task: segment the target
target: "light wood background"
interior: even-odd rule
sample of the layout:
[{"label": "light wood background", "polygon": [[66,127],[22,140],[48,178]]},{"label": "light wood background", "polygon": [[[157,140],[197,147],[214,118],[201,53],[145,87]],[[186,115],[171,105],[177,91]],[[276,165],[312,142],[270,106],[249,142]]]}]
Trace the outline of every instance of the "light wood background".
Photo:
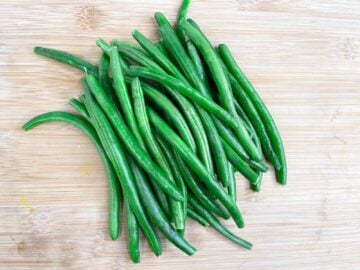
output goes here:
[{"label": "light wood background", "polygon": [[78,81],[82,73],[34,54],[31,49],[37,45],[62,49],[84,57],[95,63],[99,57],[99,50],[95,44],[96,38],[131,40],[130,32],[135,28],[152,37],[158,37],[152,16],[155,11],[164,11],[173,21],[180,1],[114,1],[18,0],[0,2],[0,269],[244,269],[248,270],[303,269],[360,269],[360,33],[360,2],[356,0],[222,0],[193,1],[189,15],[196,19],[214,44],[221,42],[229,44],[239,62],[257,88],[278,123],[285,145],[289,169],[289,183],[285,188],[276,184],[272,173],[266,174],[262,191],[258,194],[250,192],[244,180],[239,177],[238,205],[244,213],[246,228],[242,230],[236,229],[232,222],[227,223],[230,229],[255,244],[251,252],[234,245],[209,228],[203,228],[190,221],[185,237],[199,249],[195,256],[188,257],[164,240],[164,254],[158,258],[152,255],[147,244],[142,241],[142,263],[134,266],[128,258],[125,241],[126,231],[117,242],[110,242],[107,231],[107,188],[102,166],[94,147],[79,131],[64,124],[48,124],[25,134],[20,126],[33,116],[52,110],[71,110],[66,101],[82,92]]}]

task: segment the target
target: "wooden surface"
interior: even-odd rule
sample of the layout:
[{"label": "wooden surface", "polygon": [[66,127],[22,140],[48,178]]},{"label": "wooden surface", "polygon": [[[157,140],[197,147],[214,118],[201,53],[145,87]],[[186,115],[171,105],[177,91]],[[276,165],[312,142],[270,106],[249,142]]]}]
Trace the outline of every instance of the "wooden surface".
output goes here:
[{"label": "wooden surface", "polygon": [[240,231],[230,222],[226,223],[230,229],[255,244],[253,251],[246,251],[234,245],[209,228],[205,229],[190,221],[185,237],[199,249],[195,256],[188,257],[164,240],[164,253],[159,259],[152,255],[147,244],[141,241],[142,261],[139,265],[130,264],[124,240],[126,233],[116,242],[109,241],[107,230],[107,191],[103,168],[93,146],[79,131],[64,124],[52,124],[38,128],[26,134],[21,129],[22,124],[35,115],[52,110],[71,110],[66,101],[82,92],[78,81],[82,73],[33,54],[32,48],[37,45],[61,49],[83,56],[95,63],[100,55],[95,43],[96,38],[131,40],[130,33],[136,28],[153,37],[157,36],[152,14],[160,10],[174,20],[180,1],[113,1],[18,0],[0,2],[0,265],[0,269],[254,269],[313,269],[360,269],[360,105],[360,2],[356,0],[264,0],[194,1],[189,14],[199,22],[213,43],[228,43],[239,62],[257,88],[278,123],[285,145],[289,169],[289,184],[283,188],[275,183],[272,173],[265,175],[263,189],[259,194],[250,192],[245,181],[239,177],[238,205],[244,213],[246,228]]}]

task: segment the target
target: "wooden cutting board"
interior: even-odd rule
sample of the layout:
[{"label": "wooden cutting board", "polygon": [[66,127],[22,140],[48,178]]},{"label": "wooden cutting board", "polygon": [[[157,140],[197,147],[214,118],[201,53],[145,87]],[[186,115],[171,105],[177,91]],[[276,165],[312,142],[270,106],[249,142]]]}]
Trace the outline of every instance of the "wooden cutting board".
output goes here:
[{"label": "wooden cutting board", "polygon": [[221,0],[193,1],[189,15],[196,19],[214,44],[225,42],[230,46],[239,62],[265,101],[277,122],[285,144],[289,169],[289,185],[282,187],[276,184],[272,172],[265,174],[261,193],[250,192],[247,183],[238,175],[238,205],[242,209],[247,227],[239,231],[231,221],[226,222],[229,229],[255,244],[252,251],[246,251],[231,243],[209,228],[203,228],[189,220],[186,237],[199,251],[192,257],[186,256],[167,241],[163,241],[163,255],[158,258],[153,256],[144,240],[141,241],[141,264],[133,265],[129,260],[126,247],[126,229],[118,241],[110,241],[107,230],[107,190],[103,167],[93,146],[86,137],[77,130],[64,124],[51,124],[40,127],[26,134],[21,129],[21,125],[33,116],[52,110],[72,111],[67,101],[81,93],[80,72],[33,54],[32,47],[39,45],[68,51],[97,63],[100,52],[95,43],[96,38],[131,40],[131,31],[136,28],[155,39],[158,38],[152,16],[155,11],[163,11],[174,21],[180,1],[110,1],[18,0],[0,2],[0,269],[270,269],[343,269],[360,269],[360,105],[360,2],[356,0],[303,0],[299,1],[277,0]]}]

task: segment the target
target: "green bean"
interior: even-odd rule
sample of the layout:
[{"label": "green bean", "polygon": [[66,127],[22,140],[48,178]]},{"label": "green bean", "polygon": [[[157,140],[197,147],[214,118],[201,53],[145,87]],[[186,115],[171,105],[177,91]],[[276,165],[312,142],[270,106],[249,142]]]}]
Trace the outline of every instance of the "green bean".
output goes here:
[{"label": "green bean", "polygon": [[262,173],[260,172],[258,176],[258,178],[256,184],[254,184],[250,183],[250,186],[253,191],[258,192],[260,191],[262,179]]},{"label": "green bean", "polygon": [[182,3],[182,4],[178,12],[177,20],[177,24],[181,23],[179,22],[186,19],[188,11],[191,1],[189,0],[183,0]]},{"label": "green bean", "polygon": [[[157,256],[161,255],[162,250],[159,238],[149,222],[145,214],[142,206],[140,202],[136,187],[134,184],[134,177],[131,171],[124,152],[116,135],[112,127],[105,114],[97,104],[90,90],[94,88],[90,80],[90,85],[87,84],[87,80],[83,78],[82,82],[84,89],[86,106],[88,109],[91,119],[93,119],[94,126],[98,134],[102,144],[113,165],[123,190],[124,196],[128,199],[131,209],[134,213],[143,231],[149,242],[152,249]],[[87,75],[93,78],[97,81],[95,77],[91,75]],[[111,104],[110,100],[108,104]]]},{"label": "green bean", "polygon": [[164,139],[168,141],[181,156],[187,164],[199,177],[214,193],[223,204],[233,218],[238,227],[242,228],[244,224],[241,214],[235,203],[231,199],[228,195],[215,180],[213,176],[209,173],[199,160],[188,147],[168,125],[158,116],[156,112],[151,109],[148,109],[148,114],[150,121],[155,127]]},{"label": "green bean", "polygon": [[142,53],[144,53],[144,52],[141,47],[138,46],[133,43],[129,42],[122,41],[118,40],[114,39],[116,40],[112,40],[111,43],[112,46],[121,47],[125,47],[133,49],[138,51]]},{"label": "green bean", "polygon": [[270,113],[255,89],[237,64],[228,48],[224,43],[219,46],[219,51],[220,55],[224,62],[230,72],[240,84],[252,102],[261,118],[265,126],[269,136],[273,148],[279,160],[281,165],[280,169],[275,168],[277,177],[277,181],[281,184],[286,185],[286,173],[287,175],[286,161],[283,144],[277,127]]},{"label": "green bean", "polygon": [[225,219],[229,219],[229,214],[212,200],[209,197],[199,185],[195,179],[195,177],[186,165],[183,160],[176,151],[174,151],[172,159],[176,160],[177,164],[179,167],[184,180],[189,188],[192,192],[203,205],[210,211],[219,216]]},{"label": "green bean", "polygon": [[173,229],[170,225],[165,216],[158,205],[152,193],[145,177],[139,169],[136,166],[133,168],[134,174],[138,176],[135,178],[137,187],[141,197],[144,205],[146,205],[147,212],[149,216],[152,221],[167,238],[171,242],[180,249],[189,255],[193,255],[197,250],[193,247],[175,231]]},{"label": "green bean", "polygon": [[[148,57],[146,53],[120,43],[117,43],[116,46],[121,54],[125,57],[145,67],[158,70],[163,70],[160,66],[151,59]],[[113,44],[115,47],[114,43]]]},{"label": "green bean", "polygon": [[122,117],[118,112],[109,99],[104,91],[99,84],[98,80],[92,75],[86,76],[86,81],[99,104],[106,114],[110,120],[113,125],[116,132],[124,144],[126,148],[133,157],[144,170],[148,173],[150,177],[156,181],[163,190],[168,195],[176,200],[184,200],[181,193],[173,182],[169,181],[162,170],[154,163],[150,157],[147,152],[145,152],[132,133],[126,125]]},{"label": "green bean", "polygon": [[241,108],[247,112],[245,113],[249,118],[250,122],[255,130],[255,135],[258,135],[261,142],[261,145],[264,150],[265,157],[269,160],[272,165],[278,170],[280,169],[281,165],[271,144],[271,142],[266,130],[266,128],[259,115],[254,105],[247,94],[244,90],[232,75],[229,75],[230,80],[234,90],[234,94],[240,106],[238,109],[239,113]]},{"label": "green bean", "polygon": [[251,139],[245,127],[238,117],[234,106],[232,90],[225,73],[222,67],[218,57],[215,51],[210,43],[204,35],[189,23],[186,21],[181,21],[180,28],[184,29],[186,33],[191,39],[195,44],[202,54],[209,68],[216,85],[219,91],[220,97],[220,102],[228,112],[234,116],[238,124],[238,128],[234,130],[240,141],[245,149],[249,154],[251,158],[257,161],[261,161],[261,156]]},{"label": "green bean", "polygon": [[[165,57],[169,58],[169,56],[164,45],[162,41],[161,40],[159,41],[154,44],[152,43]],[[134,33],[133,31],[133,35],[134,37]],[[139,32],[136,30],[135,30],[135,31]],[[149,52],[148,53],[149,55]]]},{"label": "green bean", "polygon": [[166,48],[160,49],[155,45],[146,37],[138,31],[136,29],[132,34],[133,36],[140,45],[162,68],[164,70],[169,74],[172,75],[181,80],[186,81],[185,77],[182,74],[177,68],[171,61],[166,54],[166,50],[162,51]]},{"label": "green bean", "polygon": [[189,202],[192,207],[199,213],[200,213],[203,218],[215,229],[220,233],[233,242],[245,248],[250,250],[252,248],[252,244],[244,240],[237,236],[232,233],[227,229],[217,220],[215,216],[214,216],[210,213],[203,207],[193,198],[190,195],[189,200]]},{"label": "green bean", "polygon": [[108,55],[104,52],[103,52],[100,59],[98,71],[98,75],[100,84],[102,87],[107,93],[111,99],[114,104],[117,105],[116,97],[114,92],[112,88],[112,82],[109,75],[110,67],[110,60]]},{"label": "green bean", "polygon": [[120,222],[121,214],[120,216],[121,193],[120,188],[119,181],[114,170],[113,166],[110,161],[106,154],[97,134],[95,130],[89,122],[73,114],[64,112],[49,112],[35,117],[26,123],[22,128],[26,131],[30,130],[39,125],[50,122],[63,122],[68,123],[78,128],[86,134],[95,145],[98,152],[104,165],[108,180],[109,196],[109,231],[111,239],[113,240],[117,239],[120,231]]},{"label": "green bean", "polygon": [[193,209],[189,208],[188,207],[188,211],[187,213],[188,217],[189,217],[195,221],[196,221],[201,225],[208,228],[209,224],[203,217],[196,213]]},{"label": "green bean", "polygon": [[[132,82],[131,86],[136,118],[138,123],[140,132],[151,154],[154,159],[163,170],[169,179],[174,182],[174,178],[168,162],[161,150],[152,132],[146,111],[146,108],[143,91],[138,78],[136,77]],[[184,213],[182,207],[182,202],[170,200],[170,206],[172,211],[172,215],[175,225],[176,229],[184,229],[184,219],[185,221]]]},{"label": "green bean", "polygon": [[225,152],[229,161],[245,178],[249,180],[250,183],[256,183],[257,176],[256,172],[252,170],[248,164],[236,154],[232,148],[223,140],[222,140]]},{"label": "green bean", "polygon": [[74,98],[72,98],[71,100],[70,98],[69,104],[83,117],[87,120],[89,121],[90,119],[88,112],[84,104],[78,100]]},{"label": "green bean", "polygon": [[97,67],[91,64],[84,60],[66,52],[48,48],[40,47],[34,47],[34,51],[36,54],[44,56],[53,59],[71,66],[76,68],[86,73],[92,74],[96,76],[97,76],[98,71]]},{"label": "green bean", "polygon": [[228,193],[230,196],[234,201],[235,203],[237,200],[236,181],[235,172],[233,167],[229,161],[228,165],[230,178],[229,177]]},{"label": "green bean", "polygon": [[139,245],[140,241],[139,234],[139,229],[137,221],[135,216],[132,210],[131,209],[127,199],[125,197],[124,202],[126,215],[127,219],[128,235],[127,234],[128,249],[131,260],[135,263],[139,263],[140,261],[140,254]]},{"label": "green bean", "polygon": [[164,85],[170,88],[175,89],[181,94],[187,97],[197,104],[213,114],[235,130],[239,127],[233,116],[228,113],[221,107],[215,103],[209,100],[200,93],[194,89],[190,87],[185,83],[173,77],[163,73],[143,67],[135,66],[131,66],[129,72],[130,75],[135,77],[136,76],[147,79],[155,81]]}]

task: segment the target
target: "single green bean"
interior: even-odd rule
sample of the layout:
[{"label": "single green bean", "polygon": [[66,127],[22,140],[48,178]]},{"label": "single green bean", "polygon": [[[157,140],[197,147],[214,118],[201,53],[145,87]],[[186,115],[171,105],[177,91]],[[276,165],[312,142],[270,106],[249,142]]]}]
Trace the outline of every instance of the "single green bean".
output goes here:
[{"label": "single green bean", "polygon": [[259,192],[261,187],[262,179],[262,175],[264,175],[260,172],[258,176],[258,180],[257,180],[256,184],[254,184],[250,183],[250,188],[255,192]]},{"label": "single green bean", "polygon": [[138,190],[144,205],[146,205],[147,212],[149,216],[152,221],[167,238],[171,242],[180,249],[189,255],[193,255],[197,250],[193,247],[183,238],[174,230],[167,220],[164,214],[158,205],[156,201],[145,177],[139,169],[135,166],[133,169],[134,174],[138,176],[135,179]]},{"label": "single green bean", "polygon": [[91,75],[86,76],[86,81],[99,104],[106,114],[110,120],[113,125],[115,130],[129,152],[142,168],[148,173],[150,177],[156,181],[166,194],[173,198],[177,200],[184,200],[181,193],[173,182],[170,181],[165,175],[161,168],[158,167],[152,160],[147,152],[145,152],[134,136],[125,123],[121,115],[120,115],[107,96],[105,92],[101,87],[97,79]]},{"label": "single green bean", "polygon": [[40,47],[34,47],[34,51],[36,54],[44,56],[53,59],[71,66],[76,68],[86,73],[92,74],[96,76],[97,76],[98,72],[98,68],[97,67],[82,59],[66,52],[48,48]]},{"label": "single green bean", "polygon": [[140,254],[139,243],[140,245],[139,230],[138,223],[134,214],[127,199],[125,197],[124,202],[127,221],[128,232],[127,237],[128,249],[131,260],[135,263],[139,263],[140,261]]},{"label": "single green bean", "polygon": [[134,213],[144,233],[147,238],[154,253],[158,256],[162,253],[161,243],[157,234],[152,227],[146,216],[142,206],[140,202],[138,192],[134,183],[134,177],[131,171],[124,152],[112,127],[106,116],[96,102],[90,91],[93,87],[87,84],[87,80],[83,78],[82,82],[85,94],[85,100],[91,119],[93,119],[93,123],[102,144],[113,165],[120,182],[124,195],[128,201],[132,210]]},{"label": "single green bean", "polygon": [[191,150],[165,122],[158,116],[156,112],[151,109],[148,109],[148,114],[150,121],[156,128],[163,138],[168,141],[181,156],[187,164],[199,177],[215,194],[218,198],[223,204],[233,218],[238,227],[244,227],[244,223],[240,212],[236,205],[227,194],[215,180],[213,176],[209,173],[197,157],[193,153]]},{"label": "single green bean", "polygon": [[255,89],[240,68],[237,64],[230,51],[224,43],[219,46],[219,53],[224,62],[230,72],[240,84],[251,100],[262,120],[265,126],[271,141],[272,146],[279,160],[281,165],[280,169],[275,168],[277,177],[277,181],[281,184],[286,185],[286,180],[287,170],[285,154],[283,144],[277,127],[270,113]]},{"label": "single green bean", "polygon": [[111,239],[113,240],[117,239],[120,232],[120,222],[121,214],[120,216],[121,193],[119,181],[114,170],[113,166],[108,158],[96,132],[92,125],[87,121],[73,114],[65,112],[49,112],[35,117],[26,123],[22,128],[26,131],[30,130],[42,124],[50,122],[63,122],[68,123],[78,128],[86,134],[95,145],[98,152],[104,165],[108,180],[109,198],[109,231]]},{"label": "single green bean", "polygon": [[195,199],[190,196],[189,198],[189,202],[192,207],[199,213],[200,213],[203,218],[215,229],[220,233],[233,242],[245,248],[250,250],[252,248],[252,244],[244,240],[237,236],[232,233],[227,229],[217,220],[215,216],[214,216],[210,213],[203,207]]}]

